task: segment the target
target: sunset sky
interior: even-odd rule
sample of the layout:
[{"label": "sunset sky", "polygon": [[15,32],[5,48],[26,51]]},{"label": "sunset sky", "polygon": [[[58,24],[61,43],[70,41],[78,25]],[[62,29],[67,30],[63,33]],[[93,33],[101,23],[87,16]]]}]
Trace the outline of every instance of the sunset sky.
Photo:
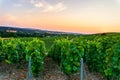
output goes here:
[{"label": "sunset sky", "polygon": [[16,27],[33,28],[47,30],[53,30],[70,32],[89,33],[111,32],[120,32],[120,0],[0,0],[0,25],[3,26],[12,26]]}]

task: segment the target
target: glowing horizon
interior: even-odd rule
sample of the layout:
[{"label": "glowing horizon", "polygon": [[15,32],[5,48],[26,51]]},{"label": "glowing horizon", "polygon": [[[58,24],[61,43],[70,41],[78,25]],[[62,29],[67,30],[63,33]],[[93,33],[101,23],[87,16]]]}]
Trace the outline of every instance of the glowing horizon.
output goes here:
[{"label": "glowing horizon", "polygon": [[16,0],[11,1],[9,0],[1,0],[0,3],[0,11],[1,9],[0,18],[0,25],[3,26],[17,26],[27,28],[32,28],[48,30],[69,32],[90,33],[113,32],[120,32],[120,1],[118,0],[77,0],[68,0],[70,1],[62,0],[52,0],[54,1],[48,0]]}]

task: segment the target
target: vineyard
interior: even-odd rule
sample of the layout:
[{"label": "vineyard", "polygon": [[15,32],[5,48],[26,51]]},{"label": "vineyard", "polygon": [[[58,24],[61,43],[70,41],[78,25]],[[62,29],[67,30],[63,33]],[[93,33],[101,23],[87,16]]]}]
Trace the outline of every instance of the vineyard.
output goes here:
[{"label": "vineyard", "polygon": [[[63,72],[68,75],[75,74],[79,72],[80,65],[80,59],[83,58],[84,62],[88,67],[91,72],[97,72],[101,74],[102,74],[102,76],[108,80],[120,80],[120,37],[119,35],[115,35],[109,34],[110,35],[105,34],[107,35],[87,35],[71,38],[73,37],[68,37],[56,38],[52,39],[52,42],[50,42],[50,40],[45,41],[45,39],[33,38],[30,40],[18,38],[6,39],[0,39],[0,63],[5,62],[10,65],[15,64],[22,64],[22,62],[24,62],[28,63],[29,62],[29,58],[30,56],[32,60],[31,63],[31,71],[33,75],[37,77],[44,68],[44,64],[46,57],[50,57],[51,58],[58,63],[58,65]],[[50,44],[48,43],[49,41],[50,43]]]}]

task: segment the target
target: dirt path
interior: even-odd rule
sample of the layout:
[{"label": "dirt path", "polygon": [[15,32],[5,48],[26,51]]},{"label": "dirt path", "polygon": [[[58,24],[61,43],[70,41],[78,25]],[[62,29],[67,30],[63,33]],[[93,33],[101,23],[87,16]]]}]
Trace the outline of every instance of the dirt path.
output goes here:
[{"label": "dirt path", "polygon": [[[40,73],[38,78],[34,78],[33,76],[32,80],[79,80],[79,73],[74,75],[69,76],[69,77],[60,70],[60,68],[56,62],[55,62],[50,58],[46,58],[44,66],[44,70]],[[1,63],[0,64],[0,80],[26,80],[27,70],[27,64],[24,64],[24,68],[18,69],[18,64],[16,65],[9,65],[4,62],[3,62]],[[96,73],[91,73],[87,70],[89,69],[86,69],[86,74],[87,80],[105,80],[100,74]],[[86,80],[85,78],[84,80]]]}]

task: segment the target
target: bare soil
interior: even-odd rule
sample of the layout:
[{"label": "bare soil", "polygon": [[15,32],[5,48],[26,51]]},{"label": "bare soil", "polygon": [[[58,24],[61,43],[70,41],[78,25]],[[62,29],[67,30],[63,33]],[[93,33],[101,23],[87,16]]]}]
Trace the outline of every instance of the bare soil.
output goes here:
[{"label": "bare soil", "polygon": [[[59,66],[58,66],[57,62],[54,61],[50,58],[46,58],[43,71],[38,75],[40,76],[36,78],[34,77],[33,76],[31,80],[80,80],[79,77],[79,73],[73,75],[69,75],[69,76],[65,74],[61,71]],[[27,80],[27,63],[23,62],[21,62],[21,64],[10,65],[5,62],[1,62],[0,65],[0,80]],[[107,80],[105,79],[98,73],[89,72],[88,68],[86,67],[85,66],[85,71],[86,73],[83,80]]]}]

